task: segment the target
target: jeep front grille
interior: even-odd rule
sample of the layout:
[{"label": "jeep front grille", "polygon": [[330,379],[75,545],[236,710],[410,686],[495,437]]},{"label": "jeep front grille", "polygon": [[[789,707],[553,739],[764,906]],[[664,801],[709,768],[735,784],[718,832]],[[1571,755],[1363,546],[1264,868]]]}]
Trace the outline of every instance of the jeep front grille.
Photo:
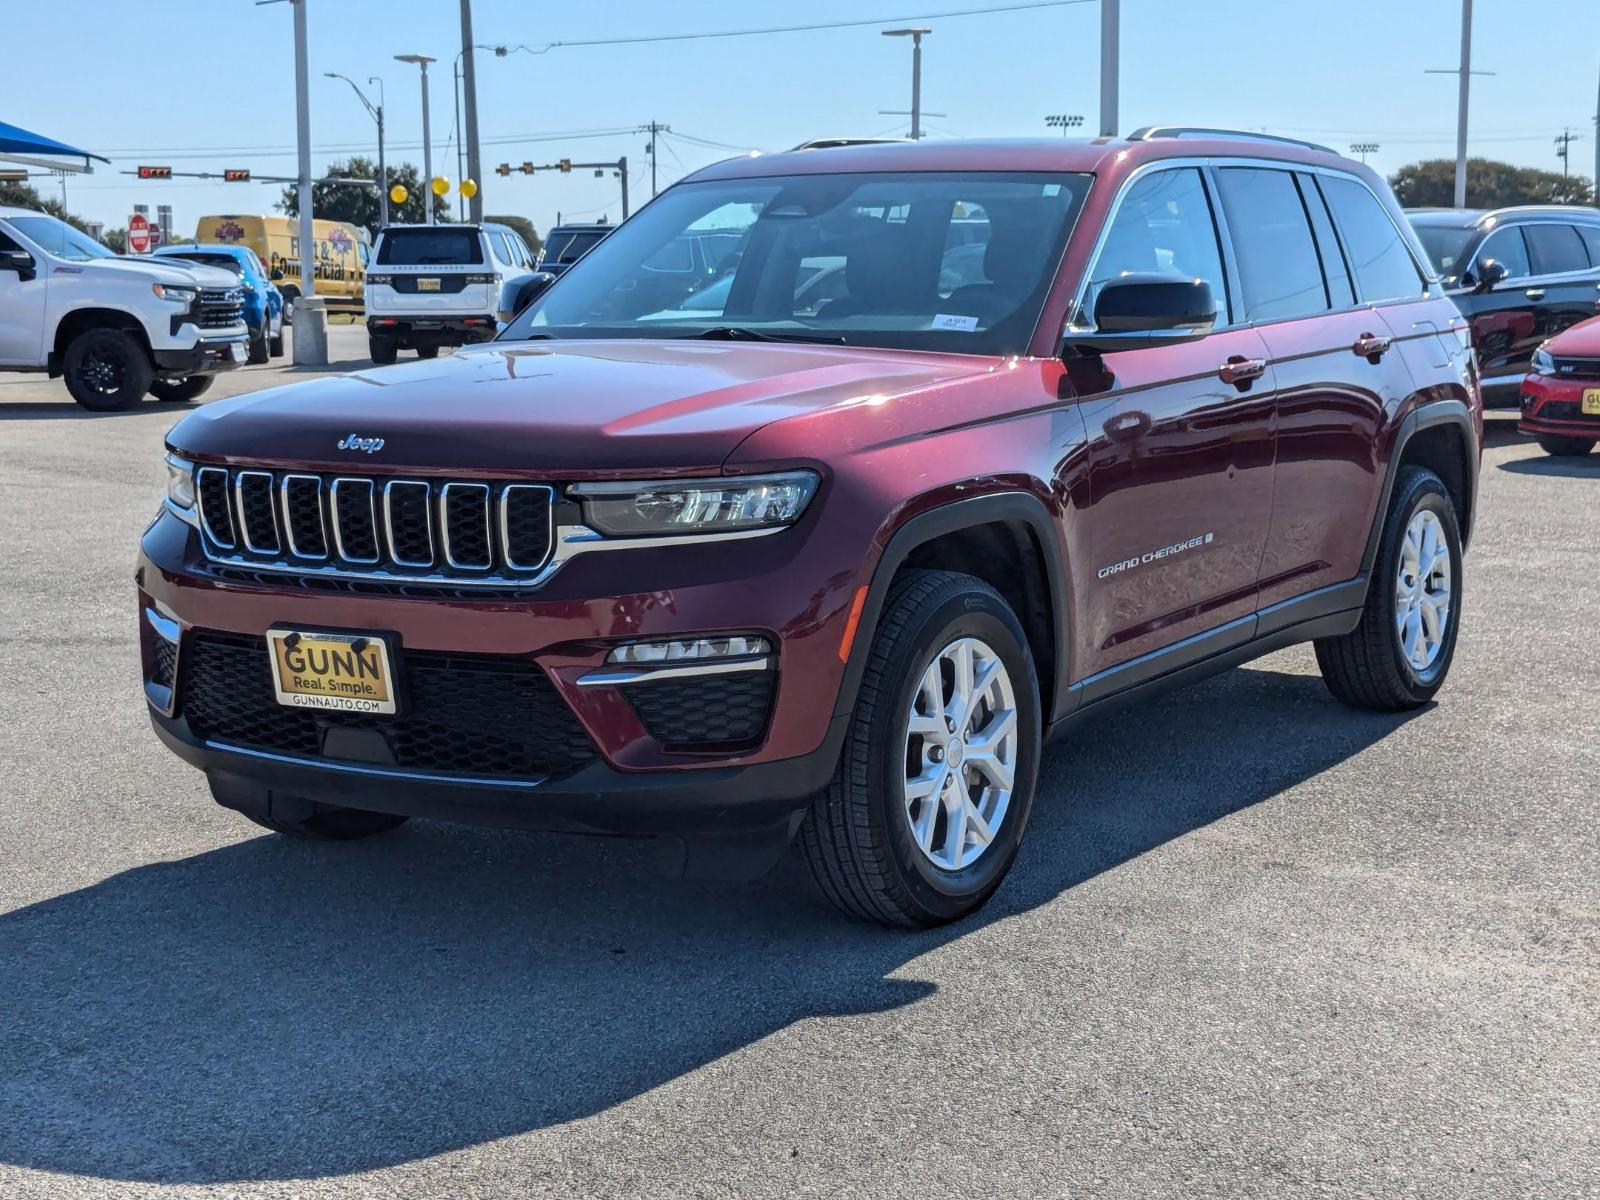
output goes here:
[{"label": "jeep front grille", "polygon": [[201,466],[196,472],[201,538],[209,559],[241,566],[402,582],[528,584],[551,562],[555,493],[548,485],[501,481],[354,476],[266,469]]}]

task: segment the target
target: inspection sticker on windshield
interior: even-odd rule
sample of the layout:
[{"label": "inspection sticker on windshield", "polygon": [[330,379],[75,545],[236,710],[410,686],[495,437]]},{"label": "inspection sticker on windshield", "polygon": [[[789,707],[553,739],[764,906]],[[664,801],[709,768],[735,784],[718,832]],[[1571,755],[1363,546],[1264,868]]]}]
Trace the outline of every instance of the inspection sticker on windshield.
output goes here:
[{"label": "inspection sticker on windshield", "polygon": [[969,332],[978,329],[978,318],[973,316],[938,314],[932,320],[931,328],[940,330],[963,331]]}]

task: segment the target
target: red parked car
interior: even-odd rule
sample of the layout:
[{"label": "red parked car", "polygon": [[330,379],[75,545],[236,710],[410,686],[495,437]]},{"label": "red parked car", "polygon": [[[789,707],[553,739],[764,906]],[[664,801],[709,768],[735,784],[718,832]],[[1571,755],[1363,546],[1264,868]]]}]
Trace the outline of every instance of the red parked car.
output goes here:
[{"label": "red parked car", "polygon": [[[848,913],[920,926],[958,918],[987,900],[1012,864],[1029,820],[1042,740],[1112,706],[1310,639],[1333,694],[1358,708],[1405,710],[1433,698],[1452,663],[1479,465],[1481,406],[1466,330],[1378,175],[1321,147],[1248,135],[1163,128],[1112,140],[864,145],[727,161],[676,184],[587,253],[492,342],[440,359],[299,384],[204,406],[169,434],[170,495],[143,539],[138,579],[145,692],[158,736],[208,777],[215,800],[285,834],[338,839],[380,832],[412,816],[673,839],[689,872],[763,871],[796,839],[821,891]],[[680,250],[690,238],[725,246],[726,295],[711,308],[681,303],[704,279]],[[800,282],[843,260],[839,290],[799,299]],[[981,270],[943,271],[947,254],[983,243]]]},{"label": "red parked car", "polygon": [[1589,454],[1600,439],[1600,316],[1572,327],[1544,343],[1533,355],[1530,371],[1521,384],[1521,413],[1518,430],[1534,435],[1546,453],[1559,456],[1581,456]]}]

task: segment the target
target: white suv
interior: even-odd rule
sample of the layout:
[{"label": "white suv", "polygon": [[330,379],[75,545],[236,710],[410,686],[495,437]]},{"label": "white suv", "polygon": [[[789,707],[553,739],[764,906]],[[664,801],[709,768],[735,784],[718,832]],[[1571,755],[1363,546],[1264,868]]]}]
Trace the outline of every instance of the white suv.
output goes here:
[{"label": "white suv", "polygon": [[0,207],[0,371],[44,371],[62,377],[77,403],[96,412],[125,409],[149,393],[162,400],[189,401],[208,388],[215,373],[245,363],[248,337],[239,278],[217,268],[119,256],[99,242],[55,217],[28,209]]},{"label": "white suv", "polygon": [[371,358],[380,365],[394,362],[400,348],[415,349],[420,357],[433,358],[442,346],[458,346],[493,339],[501,323],[515,315],[523,288],[535,273],[533,256],[517,231],[500,224],[394,225],[380,231],[366,278],[364,296]]}]

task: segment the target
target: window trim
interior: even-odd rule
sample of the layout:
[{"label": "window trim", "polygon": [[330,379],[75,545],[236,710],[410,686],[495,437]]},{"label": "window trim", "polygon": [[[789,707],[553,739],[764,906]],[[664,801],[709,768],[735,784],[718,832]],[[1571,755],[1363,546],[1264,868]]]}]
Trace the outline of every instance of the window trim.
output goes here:
[{"label": "window trim", "polygon": [[[1335,167],[1244,155],[1211,155],[1205,156],[1160,158],[1141,165],[1124,178],[1099,230],[1084,269],[1068,305],[1059,336],[1063,338],[1071,331],[1093,331],[1089,327],[1073,325],[1086,299],[1089,284],[1107,242],[1111,228],[1131,187],[1149,172],[1197,166],[1206,175],[1224,166],[1252,166],[1348,179],[1362,186],[1374,199],[1400,235],[1402,244],[1422,277],[1424,288],[1417,296],[1372,302],[1362,301],[1358,282],[1352,273],[1352,291],[1358,297],[1355,304],[1297,317],[1265,321],[1240,321],[1214,327],[1213,333],[1274,325],[1321,316],[1338,315],[1443,297],[1445,293],[1429,260],[1421,253],[1408,222],[1402,229],[1382,199],[1361,176]],[[1232,236],[1219,205],[1213,204],[1213,212],[1223,244],[1223,262],[1231,297],[1237,286],[1237,269],[1233,251]],[[1343,238],[1329,206],[1330,221],[1334,221],[1336,236]],[[1215,179],[1208,182],[1208,193],[1215,194]]]}]

